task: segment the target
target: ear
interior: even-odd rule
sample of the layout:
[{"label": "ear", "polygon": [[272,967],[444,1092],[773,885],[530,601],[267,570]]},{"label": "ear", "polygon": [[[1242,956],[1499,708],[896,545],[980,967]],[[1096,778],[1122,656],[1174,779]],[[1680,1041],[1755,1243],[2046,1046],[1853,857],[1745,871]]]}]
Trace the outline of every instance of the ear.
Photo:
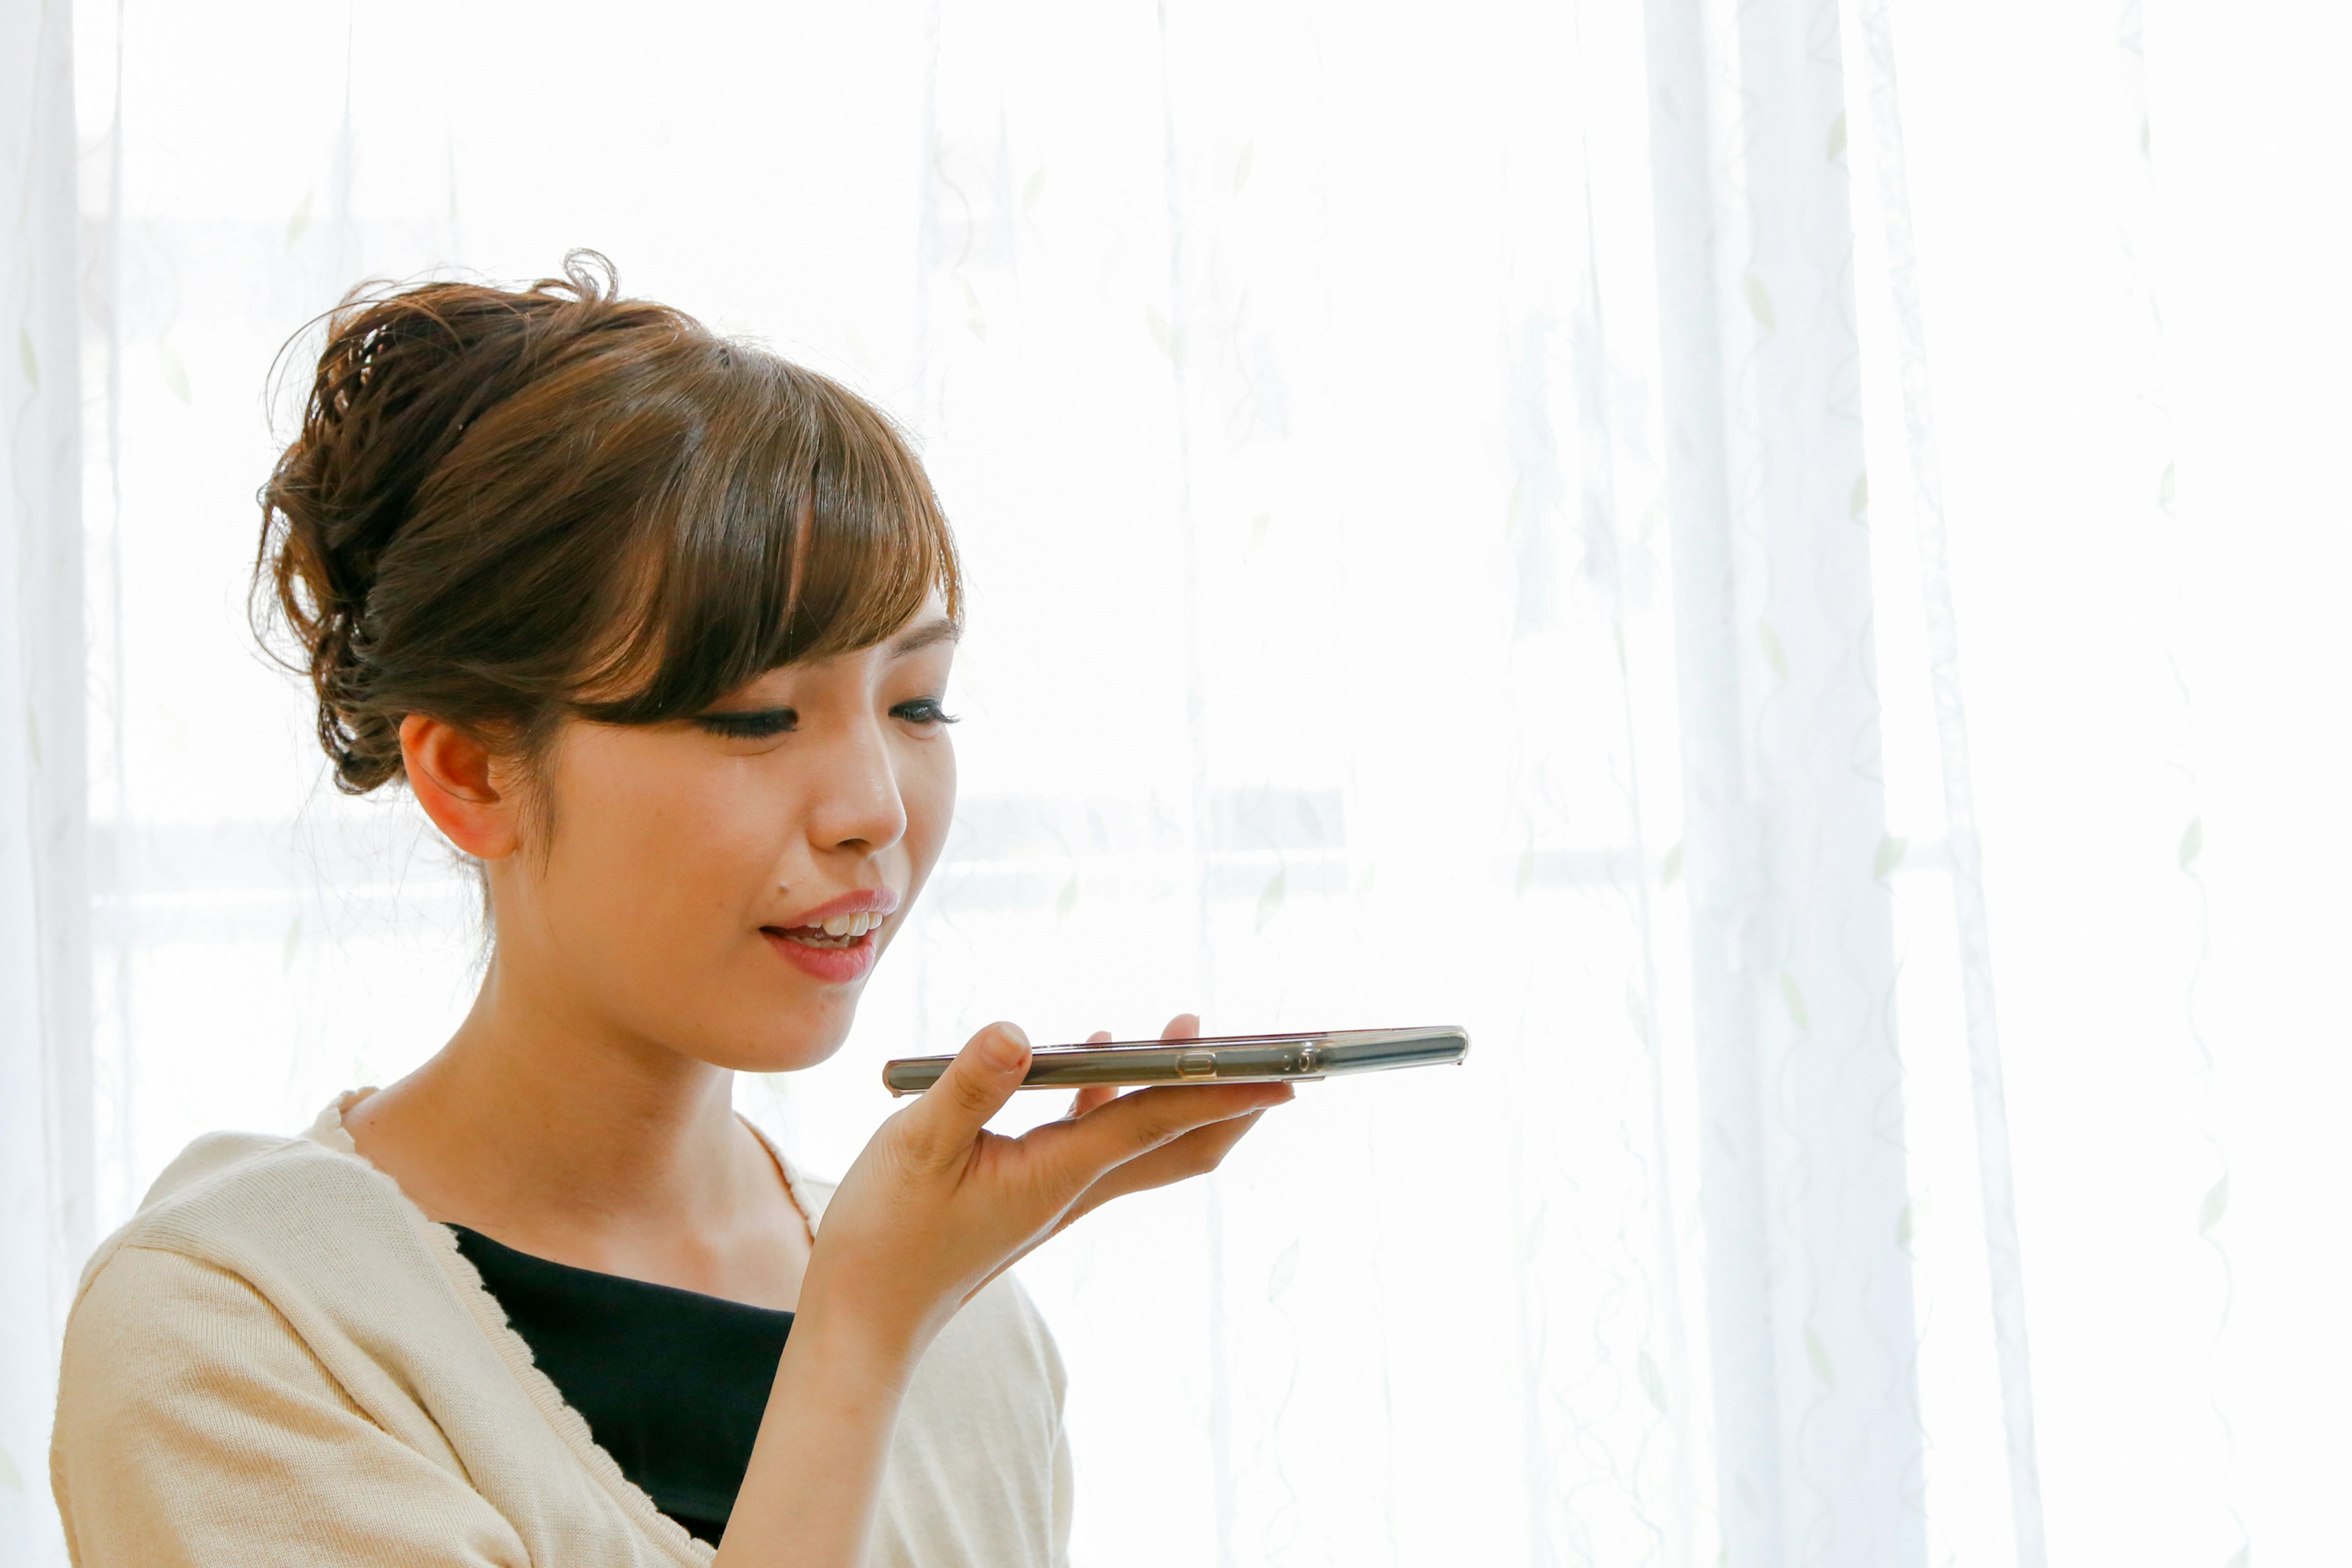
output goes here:
[{"label": "ear", "polygon": [[481,740],[441,720],[413,712],[403,720],[399,733],[405,772],[414,795],[428,816],[457,848],[480,860],[496,860],[513,854],[521,842],[520,801],[499,761]]}]

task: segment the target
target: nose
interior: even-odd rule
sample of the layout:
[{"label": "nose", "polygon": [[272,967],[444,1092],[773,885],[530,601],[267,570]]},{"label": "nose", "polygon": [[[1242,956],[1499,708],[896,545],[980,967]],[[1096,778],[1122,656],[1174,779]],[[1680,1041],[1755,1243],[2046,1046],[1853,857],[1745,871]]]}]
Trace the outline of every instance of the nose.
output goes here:
[{"label": "nose", "polygon": [[873,854],[897,844],[907,829],[907,814],[887,740],[879,725],[870,721],[846,726],[820,757],[808,822],[809,839],[815,849]]}]

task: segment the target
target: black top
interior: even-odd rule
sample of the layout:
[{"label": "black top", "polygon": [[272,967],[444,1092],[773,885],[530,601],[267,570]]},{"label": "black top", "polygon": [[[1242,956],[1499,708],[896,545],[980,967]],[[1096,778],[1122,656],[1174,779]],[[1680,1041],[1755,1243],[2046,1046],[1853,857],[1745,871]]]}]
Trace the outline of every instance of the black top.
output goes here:
[{"label": "black top", "polygon": [[663,1511],[704,1542],[719,1542],[740,1489],[793,1315],[695,1292],[563,1265],[514,1250],[475,1231],[452,1225],[459,1247],[566,1402],[584,1418],[595,1440]]}]

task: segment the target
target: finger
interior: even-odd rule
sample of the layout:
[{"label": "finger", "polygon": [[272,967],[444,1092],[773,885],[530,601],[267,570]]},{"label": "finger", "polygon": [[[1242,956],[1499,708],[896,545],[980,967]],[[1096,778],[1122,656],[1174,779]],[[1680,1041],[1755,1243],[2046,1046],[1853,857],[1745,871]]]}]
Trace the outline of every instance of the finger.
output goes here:
[{"label": "finger", "polygon": [[1286,1082],[1152,1088],[1118,1097],[1077,1121],[1054,1122],[1034,1130],[1022,1141],[1033,1150],[1041,1171],[1051,1173],[1052,1184],[1076,1196],[1118,1166],[1174,1141],[1195,1129],[1250,1114],[1290,1099],[1294,1091]]},{"label": "finger", "polygon": [[935,1166],[950,1163],[967,1150],[988,1121],[1017,1089],[1027,1070],[1031,1052],[1024,1033],[1010,1023],[996,1023],[982,1029],[959,1052],[937,1082],[898,1115],[909,1152],[918,1160]]},{"label": "finger", "polygon": [[[1077,1090],[1066,1119],[1076,1119],[1116,1095],[1116,1089],[1111,1086],[1092,1086]],[[1097,1031],[1087,1037],[1087,1045],[1097,1045],[1108,1043],[1112,1037],[1108,1031]]]},{"label": "finger", "polygon": [[1112,1169],[1079,1196],[1060,1223],[1065,1226],[1114,1198],[1162,1186],[1213,1172],[1265,1114],[1262,1109],[1231,1120],[1204,1126]]},{"label": "finger", "polygon": [[[1115,1086],[1097,1086],[1080,1090],[1075,1099],[1068,1115],[1072,1119],[1084,1115],[1118,1096],[1119,1090]],[[1164,1040],[1193,1039],[1199,1037],[1200,1021],[1197,1016],[1188,1013],[1176,1016],[1164,1029],[1160,1037]],[[1108,1032],[1099,1031],[1088,1037],[1088,1045],[1107,1043],[1111,1037]]]},{"label": "finger", "polygon": [[1118,1196],[1171,1184],[1213,1170],[1264,1113],[1264,1108],[1233,1119],[1202,1127],[1117,1168],[1072,1200],[1047,1231],[1007,1258],[964,1298],[966,1301],[1051,1234],[1058,1234],[1083,1215]]}]

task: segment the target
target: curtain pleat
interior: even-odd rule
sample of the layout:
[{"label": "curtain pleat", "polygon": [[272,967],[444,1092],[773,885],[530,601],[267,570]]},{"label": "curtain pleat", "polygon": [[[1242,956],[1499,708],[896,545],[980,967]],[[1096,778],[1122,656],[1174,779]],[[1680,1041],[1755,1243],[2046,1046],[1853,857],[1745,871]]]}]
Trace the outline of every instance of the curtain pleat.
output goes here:
[{"label": "curtain pleat", "polygon": [[76,1276],[96,1236],[89,1007],[80,483],[80,354],[74,177],[76,169],[70,13],[64,5],[7,0],[0,19],[0,184],[10,235],[0,253],[0,324],[11,341],[0,372],[0,1558],[29,1565],[63,1563],[63,1543],[47,1496],[47,1436],[55,1385],[55,1352]]}]

